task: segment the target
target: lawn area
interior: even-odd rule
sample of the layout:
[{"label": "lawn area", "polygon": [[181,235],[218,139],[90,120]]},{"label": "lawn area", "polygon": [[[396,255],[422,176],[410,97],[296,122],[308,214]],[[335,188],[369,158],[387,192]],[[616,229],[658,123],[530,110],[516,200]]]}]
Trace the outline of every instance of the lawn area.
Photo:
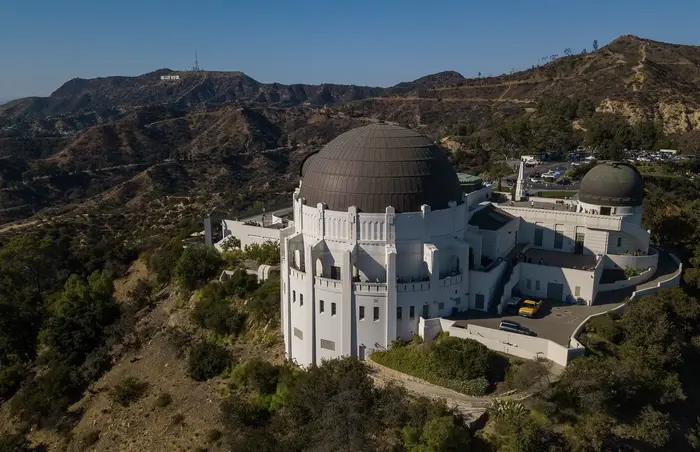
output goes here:
[{"label": "lawn area", "polygon": [[452,337],[446,334],[442,334],[433,341],[425,343],[396,341],[388,351],[375,351],[370,358],[380,364],[395,370],[468,395],[481,396],[493,391],[500,382],[504,381],[506,373],[510,365],[508,358],[492,351],[476,341]]}]

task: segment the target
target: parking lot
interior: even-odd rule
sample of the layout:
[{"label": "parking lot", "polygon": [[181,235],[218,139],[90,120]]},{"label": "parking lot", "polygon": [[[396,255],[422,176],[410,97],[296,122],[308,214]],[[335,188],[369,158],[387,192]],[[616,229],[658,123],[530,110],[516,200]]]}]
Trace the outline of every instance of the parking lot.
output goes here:
[{"label": "parking lot", "polygon": [[551,340],[561,345],[568,347],[571,334],[584,319],[590,315],[610,310],[621,303],[589,306],[568,305],[560,303],[556,303],[549,300],[544,300],[540,311],[535,318],[529,318],[508,314],[500,316],[498,314],[469,311],[462,313],[457,319],[456,325],[463,326],[469,324],[497,329],[501,320],[510,320],[518,323],[534,332],[536,336]]}]

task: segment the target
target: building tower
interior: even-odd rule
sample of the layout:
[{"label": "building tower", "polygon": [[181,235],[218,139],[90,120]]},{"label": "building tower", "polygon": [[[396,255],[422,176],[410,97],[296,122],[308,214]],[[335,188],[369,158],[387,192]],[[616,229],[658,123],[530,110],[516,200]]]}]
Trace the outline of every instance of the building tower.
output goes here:
[{"label": "building tower", "polygon": [[524,162],[521,160],[516,185],[515,197],[514,201],[519,201],[523,200],[524,194],[525,175],[524,168]]}]

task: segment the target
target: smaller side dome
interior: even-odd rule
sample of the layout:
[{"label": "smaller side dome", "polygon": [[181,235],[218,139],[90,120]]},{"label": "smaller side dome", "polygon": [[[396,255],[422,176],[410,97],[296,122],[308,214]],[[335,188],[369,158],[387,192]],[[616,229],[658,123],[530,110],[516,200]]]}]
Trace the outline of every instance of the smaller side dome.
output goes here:
[{"label": "smaller side dome", "polygon": [[579,201],[589,204],[607,206],[639,206],[643,203],[644,191],[644,183],[643,178],[636,168],[628,163],[620,162],[612,162],[595,165],[583,178],[578,195]]}]

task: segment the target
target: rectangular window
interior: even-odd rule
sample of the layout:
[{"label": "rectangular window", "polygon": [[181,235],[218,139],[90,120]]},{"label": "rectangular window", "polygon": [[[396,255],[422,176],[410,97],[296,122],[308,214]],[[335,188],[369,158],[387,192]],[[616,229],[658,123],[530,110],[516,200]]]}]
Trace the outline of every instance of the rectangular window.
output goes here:
[{"label": "rectangular window", "polygon": [[461,301],[461,297],[456,297],[454,301],[455,301],[455,305],[460,305]]},{"label": "rectangular window", "polygon": [[530,279],[526,279],[526,287],[527,289],[531,289],[531,281]]},{"label": "rectangular window", "polygon": [[397,319],[400,320],[402,319],[402,307],[400,306],[398,307],[397,308]]},{"label": "rectangular window", "polygon": [[[557,229],[554,234],[554,238],[553,247],[556,249],[562,249],[563,247],[563,233],[562,233],[561,229]],[[560,226],[556,226],[554,227],[561,228]]]},{"label": "rectangular window", "polygon": [[293,291],[293,303],[296,302],[296,291]]},{"label": "rectangular window", "polygon": [[415,308],[414,306],[410,306],[409,309],[409,318],[413,319],[414,317],[415,319]]},{"label": "rectangular window", "polygon": [[360,306],[359,309],[359,319],[362,320],[364,319],[365,315],[365,310],[364,306]]},{"label": "rectangular window", "polygon": [[540,227],[536,227],[534,233],[534,246],[542,247],[543,237],[543,229]]},{"label": "rectangular window", "polygon": [[320,313],[323,313],[324,311],[324,300],[320,300],[319,303],[319,307]]},{"label": "rectangular window", "polygon": [[331,315],[334,316],[336,315],[336,304],[337,303],[333,302],[331,304]]},{"label": "rectangular window", "polygon": [[294,328],[293,333],[294,331],[294,336],[298,338],[303,340],[303,332],[300,330],[296,328]]},{"label": "rectangular window", "polygon": [[622,239],[621,237],[617,237],[617,247],[621,247],[622,245]]},{"label": "rectangular window", "polygon": [[444,302],[439,302],[438,305],[439,310],[445,309],[444,308]]},{"label": "rectangular window", "polygon": [[320,342],[320,347],[323,349],[334,351],[335,349],[335,343],[332,341],[321,339]]},{"label": "rectangular window", "polygon": [[575,286],[574,296],[578,297],[579,295],[580,297],[580,290],[581,290],[580,286]]},{"label": "rectangular window", "polygon": [[340,267],[336,266],[331,266],[330,269],[330,279],[339,280],[341,279],[341,276]]},{"label": "rectangular window", "polygon": [[300,306],[303,306],[303,294],[300,294],[299,298],[300,302]]},{"label": "rectangular window", "polygon": [[541,281],[537,280],[535,282],[535,290],[540,290],[540,282]]},{"label": "rectangular window", "polygon": [[379,307],[374,307],[373,310],[373,319],[374,321],[378,321],[379,319]]}]

